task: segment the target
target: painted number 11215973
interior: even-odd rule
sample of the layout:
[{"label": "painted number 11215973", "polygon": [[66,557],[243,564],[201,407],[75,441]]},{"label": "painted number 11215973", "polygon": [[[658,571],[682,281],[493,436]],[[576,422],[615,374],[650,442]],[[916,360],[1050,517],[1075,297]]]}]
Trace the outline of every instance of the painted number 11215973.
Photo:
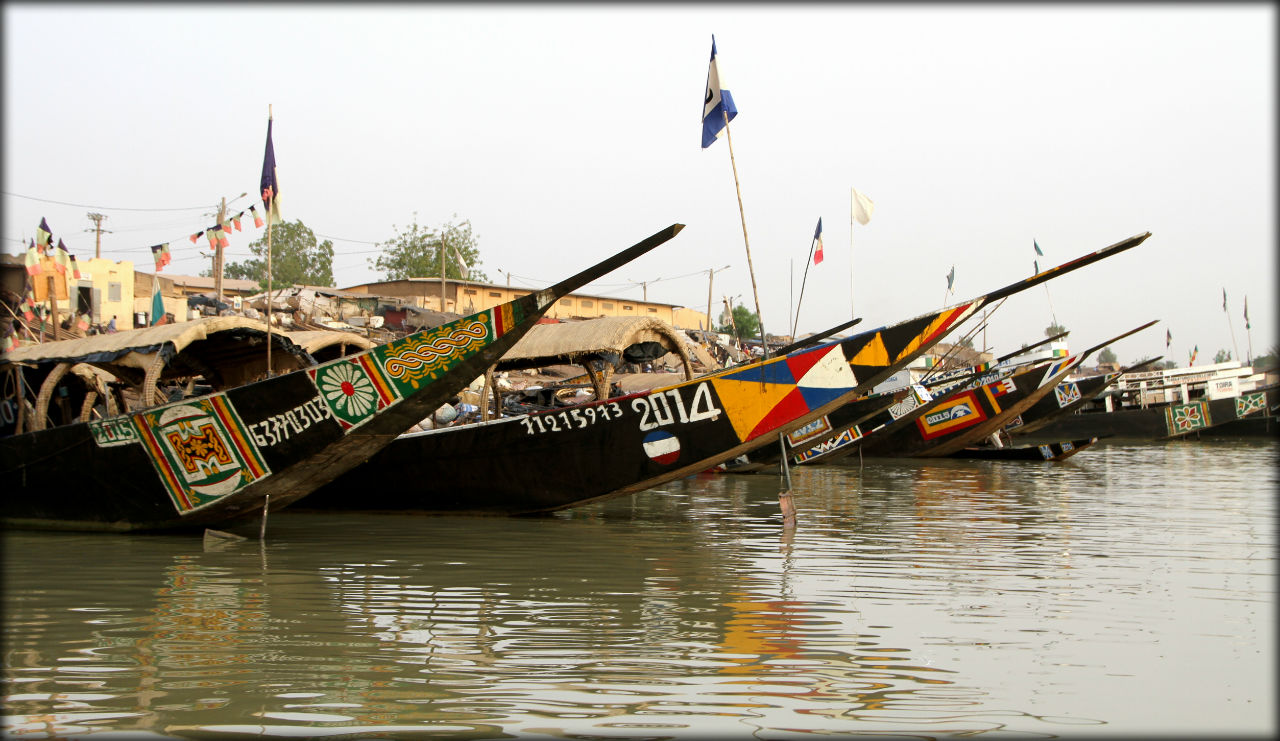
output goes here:
[{"label": "painted number 11215973", "polygon": [[624,413],[617,402],[609,402],[595,406],[578,407],[551,414],[525,416],[519,421],[525,426],[527,434],[537,434],[547,432],[556,432],[578,428],[584,428],[599,421],[609,421],[620,418]]}]

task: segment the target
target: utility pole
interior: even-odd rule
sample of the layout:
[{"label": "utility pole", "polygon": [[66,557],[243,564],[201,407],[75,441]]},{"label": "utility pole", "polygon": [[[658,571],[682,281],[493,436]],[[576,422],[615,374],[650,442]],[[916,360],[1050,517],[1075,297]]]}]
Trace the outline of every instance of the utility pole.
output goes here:
[{"label": "utility pole", "polygon": [[708,288],[707,315],[707,324],[706,331],[709,333],[714,330],[711,313],[712,293],[713,278],[715,272],[725,270],[731,266],[727,265],[718,269],[709,269]]},{"label": "utility pole", "polygon": [[[222,303],[222,287],[224,260],[223,249],[215,245],[213,257],[213,272],[215,283],[214,289],[215,297],[215,316],[218,315],[218,304]],[[226,211],[226,198],[222,197],[217,215],[217,223],[220,227],[224,222]],[[268,293],[268,300],[270,300],[270,293]]]},{"label": "utility pole", "polygon": [[95,223],[95,228],[92,230],[96,232],[95,249],[95,258],[101,258],[101,235],[103,231],[101,225],[101,221],[107,216],[97,213],[87,213],[88,218]]},{"label": "utility pole", "polygon": [[444,235],[442,234],[439,244],[438,253],[440,264],[440,312],[446,311],[446,273],[445,256],[446,244],[444,240]]}]

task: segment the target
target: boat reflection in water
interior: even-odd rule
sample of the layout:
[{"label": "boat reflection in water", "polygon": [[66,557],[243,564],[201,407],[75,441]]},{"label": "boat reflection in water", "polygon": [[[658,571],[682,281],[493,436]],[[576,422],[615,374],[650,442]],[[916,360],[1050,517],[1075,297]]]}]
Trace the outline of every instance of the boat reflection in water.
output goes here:
[{"label": "boat reflection in water", "polygon": [[[1274,569],[1247,554],[1267,551],[1274,507],[1256,485],[1275,471],[1249,462],[1276,451],[1263,445],[1109,447],[1052,467],[945,459],[925,462],[899,459],[791,471],[798,524],[782,528],[775,477],[695,476],[653,491],[540,518],[410,517],[281,512],[271,518],[267,540],[211,543],[187,536],[113,537],[59,533],[6,533],[5,705],[7,736],[48,737],[110,731],[135,737],[386,735],[476,738],[517,735],[672,738],[700,736],[885,733],[937,736],[1000,731],[1022,734],[1264,728],[1269,722],[1270,623],[1253,619]],[[1214,481],[1204,492],[1190,478]]]}]

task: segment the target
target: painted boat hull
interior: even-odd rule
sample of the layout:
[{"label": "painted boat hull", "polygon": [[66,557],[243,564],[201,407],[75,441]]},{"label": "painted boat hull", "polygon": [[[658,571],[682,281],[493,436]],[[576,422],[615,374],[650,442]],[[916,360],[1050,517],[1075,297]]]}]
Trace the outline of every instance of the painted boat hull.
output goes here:
[{"label": "painted boat hull", "polygon": [[1097,443],[1099,438],[1093,437],[1081,439],[1033,445],[1008,446],[1001,448],[989,446],[967,447],[953,453],[948,457],[959,458],[989,460],[1019,461],[1060,462]]},{"label": "painted boat hull", "polygon": [[1261,427],[1265,434],[1277,434],[1278,426],[1252,420],[1275,419],[1276,411],[1280,406],[1280,387],[1273,386],[1231,397],[1206,401],[1103,412],[1084,412],[1065,415],[1026,437],[1030,440],[1069,439],[1094,436],[1136,440],[1160,440],[1181,438],[1214,431],[1227,435],[1234,423],[1241,423],[1244,429]]},{"label": "painted boat hull", "polygon": [[304,508],[428,513],[525,514],[550,511],[638,491],[705,470],[758,447],[778,444],[778,437],[835,408],[878,383],[928,349],[980,305],[973,302],[846,339],[653,390],[564,409],[469,425],[404,435],[352,472],[315,491],[300,505]]},{"label": "painted boat hull", "polygon": [[683,228],[673,225],[563,282],[508,303],[353,355],[203,397],[179,401],[99,421],[51,428],[0,439],[0,475],[6,483],[0,499],[0,523],[9,528],[116,531],[166,530],[226,526],[293,503],[358,464],[440,406],[499,359],[562,296],[664,243]]}]

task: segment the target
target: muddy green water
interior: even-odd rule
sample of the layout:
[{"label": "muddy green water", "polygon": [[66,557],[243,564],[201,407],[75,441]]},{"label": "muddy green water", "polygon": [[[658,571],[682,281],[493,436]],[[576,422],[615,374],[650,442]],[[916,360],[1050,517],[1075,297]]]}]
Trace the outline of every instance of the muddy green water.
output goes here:
[{"label": "muddy green water", "polygon": [[3,731],[6,737],[197,738],[270,737],[506,738],[793,738],[851,736],[1038,738],[1092,735],[1271,735],[1275,732],[1276,441],[1202,441],[1094,447],[1060,464],[881,460],[792,472],[797,525],[782,527],[776,476],[699,476],[643,493],[531,520],[272,513],[265,540],[204,545],[200,537],[5,532],[3,536]]}]

